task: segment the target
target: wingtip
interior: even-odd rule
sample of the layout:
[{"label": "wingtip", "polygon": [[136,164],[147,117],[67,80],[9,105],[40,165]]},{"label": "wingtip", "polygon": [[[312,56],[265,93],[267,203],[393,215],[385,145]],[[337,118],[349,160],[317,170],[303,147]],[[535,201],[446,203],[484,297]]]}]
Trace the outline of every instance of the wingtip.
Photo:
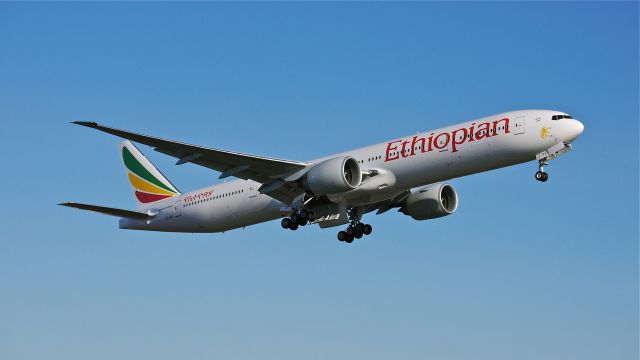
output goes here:
[{"label": "wingtip", "polygon": [[74,124],[89,127],[96,127],[99,125],[95,122],[83,121],[73,121],[70,123]]},{"label": "wingtip", "polygon": [[78,203],[74,202],[64,202],[62,203],[56,204],[60,206],[71,207],[76,207],[74,206]]}]

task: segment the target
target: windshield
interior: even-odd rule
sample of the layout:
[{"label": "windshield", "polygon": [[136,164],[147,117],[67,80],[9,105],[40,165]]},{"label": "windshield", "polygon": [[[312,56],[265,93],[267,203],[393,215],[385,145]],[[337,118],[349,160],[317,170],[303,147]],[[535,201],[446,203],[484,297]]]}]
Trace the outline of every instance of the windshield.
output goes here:
[{"label": "windshield", "polygon": [[572,119],[573,118],[569,115],[560,114],[558,115],[554,115],[552,116],[552,120],[568,119]]}]

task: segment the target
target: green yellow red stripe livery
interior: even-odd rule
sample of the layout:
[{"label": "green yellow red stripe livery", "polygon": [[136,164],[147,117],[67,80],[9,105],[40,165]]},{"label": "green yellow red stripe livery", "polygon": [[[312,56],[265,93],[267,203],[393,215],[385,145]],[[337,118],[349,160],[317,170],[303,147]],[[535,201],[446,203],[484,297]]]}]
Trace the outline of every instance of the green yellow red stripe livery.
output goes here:
[{"label": "green yellow red stripe livery", "polygon": [[125,141],[121,143],[121,150],[123,161],[127,171],[127,175],[130,183],[134,189],[134,193],[139,203],[146,204],[179,195],[179,191],[156,169],[130,141]]}]

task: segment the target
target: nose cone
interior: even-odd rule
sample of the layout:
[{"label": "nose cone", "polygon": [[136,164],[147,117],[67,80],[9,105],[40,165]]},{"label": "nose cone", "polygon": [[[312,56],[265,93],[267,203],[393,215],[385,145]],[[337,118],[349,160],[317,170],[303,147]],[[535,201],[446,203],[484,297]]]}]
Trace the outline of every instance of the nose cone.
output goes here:
[{"label": "nose cone", "polygon": [[571,119],[571,123],[569,124],[570,130],[570,135],[569,133],[570,141],[572,141],[578,137],[582,134],[584,130],[584,126],[580,121],[573,119]]}]

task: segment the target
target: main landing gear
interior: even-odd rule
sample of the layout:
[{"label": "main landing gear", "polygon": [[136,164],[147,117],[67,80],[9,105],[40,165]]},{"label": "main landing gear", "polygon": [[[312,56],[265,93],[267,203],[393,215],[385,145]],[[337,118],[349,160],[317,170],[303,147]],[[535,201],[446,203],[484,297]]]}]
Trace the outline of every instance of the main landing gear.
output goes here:
[{"label": "main landing gear", "polygon": [[285,229],[289,229],[294,231],[298,229],[299,226],[304,226],[315,219],[314,214],[306,210],[303,209],[293,213],[290,217],[283,218],[281,222],[281,226]]},{"label": "main landing gear", "polygon": [[371,234],[372,230],[372,226],[368,224],[365,224],[360,221],[362,214],[358,208],[352,208],[347,211],[349,216],[350,224],[347,229],[342,231],[338,232],[337,237],[339,241],[343,242],[352,243],[354,239],[359,239],[366,235]]},{"label": "main landing gear", "polygon": [[364,235],[368,235],[372,233],[372,226],[368,224],[362,224],[364,223],[354,221],[346,230],[339,232],[337,236],[338,240],[343,242],[352,243],[354,239],[361,239]]},{"label": "main landing gear", "polygon": [[[361,215],[358,213],[357,209],[350,209],[348,213],[350,224],[347,229],[338,233],[337,237],[341,242],[352,243],[354,239],[359,239],[366,235],[372,234],[372,227],[371,225],[360,222]],[[315,216],[313,212],[302,209],[292,213],[289,217],[283,218],[281,221],[281,226],[285,229],[289,229],[293,231],[297,230],[300,226],[304,226],[315,220]]]},{"label": "main landing gear", "polygon": [[538,181],[542,182],[546,182],[548,179],[548,173],[544,172],[544,166],[548,165],[549,164],[545,161],[541,160],[539,162],[539,169],[535,174],[535,179]]}]

